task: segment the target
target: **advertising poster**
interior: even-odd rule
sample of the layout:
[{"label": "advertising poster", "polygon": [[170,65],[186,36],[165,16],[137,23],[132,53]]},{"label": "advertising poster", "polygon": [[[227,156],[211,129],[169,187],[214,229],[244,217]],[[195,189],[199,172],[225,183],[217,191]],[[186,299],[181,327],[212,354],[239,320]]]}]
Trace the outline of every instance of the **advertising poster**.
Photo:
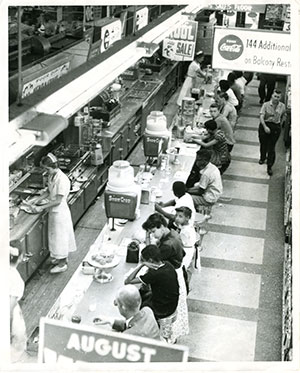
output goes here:
[{"label": "advertising poster", "polygon": [[165,38],[163,42],[163,56],[174,61],[192,61],[194,58],[198,23],[194,21],[187,20],[181,27],[176,29],[169,37]]},{"label": "advertising poster", "polygon": [[212,68],[217,69],[234,70],[238,68],[239,70],[287,75],[291,73],[292,66],[291,62],[292,56],[291,35],[288,33],[270,32],[232,28],[226,28],[216,27],[214,36]]}]

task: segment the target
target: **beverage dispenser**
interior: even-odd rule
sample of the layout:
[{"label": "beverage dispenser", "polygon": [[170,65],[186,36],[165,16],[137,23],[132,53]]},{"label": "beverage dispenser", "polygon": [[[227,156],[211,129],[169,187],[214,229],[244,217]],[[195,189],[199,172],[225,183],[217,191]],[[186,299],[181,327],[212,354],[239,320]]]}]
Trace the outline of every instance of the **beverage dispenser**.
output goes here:
[{"label": "beverage dispenser", "polygon": [[109,169],[108,181],[104,196],[106,216],[109,218],[116,218],[134,220],[139,214],[139,210],[141,195],[141,189],[139,185],[134,182],[134,172],[133,168],[128,161],[118,160],[112,163],[114,164]]},{"label": "beverage dispenser", "polygon": [[171,132],[167,128],[167,121],[165,115],[160,111],[153,111],[148,115],[147,119],[145,132],[143,140],[144,150],[144,156],[152,158],[159,158],[162,152],[164,152],[168,149],[171,137]]}]

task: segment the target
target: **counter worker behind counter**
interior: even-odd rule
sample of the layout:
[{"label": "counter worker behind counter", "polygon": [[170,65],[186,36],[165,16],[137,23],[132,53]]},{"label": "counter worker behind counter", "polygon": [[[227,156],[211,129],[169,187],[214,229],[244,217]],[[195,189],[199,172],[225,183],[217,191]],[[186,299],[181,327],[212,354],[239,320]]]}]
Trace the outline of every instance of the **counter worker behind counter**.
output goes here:
[{"label": "counter worker behind counter", "polygon": [[48,239],[50,255],[52,259],[51,263],[55,265],[49,272],[53,274],[63,272],[67,270],[68,253],[71,252],[76,251],[76,244],[71,215],[67,202],[67,198],[70,191],[70,181],[66,175],[58,168],[58,160],[51,152],[41,159],[41,166],[47,170],[48,174],[49,203],[42,206],[33,206],[33,211],[40,212],[45,209],[49,209],[48,220]]},{"label": "counter worker behind counter", "polygon": [[201,63],[202,63],[204,59],[204,55],[203,51],[198,51],[195,55],[194,59],[189,66],[188,69],[186,77],[180,92],[177,100],[177,104],[180,108],[181,107],[183,98],[187,97],[191,97],[191,90],[194,88],[200,88],[200,86],[202,82],[201,78],[203,78],[207,75],[202,71],[201,67]]}]

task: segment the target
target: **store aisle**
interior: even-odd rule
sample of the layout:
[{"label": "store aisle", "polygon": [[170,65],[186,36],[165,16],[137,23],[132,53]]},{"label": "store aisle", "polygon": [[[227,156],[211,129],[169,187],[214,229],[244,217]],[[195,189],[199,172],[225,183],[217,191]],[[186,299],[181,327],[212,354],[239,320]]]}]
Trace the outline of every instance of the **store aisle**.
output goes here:
[{"label": "store aisle", "polygon": [[223,176],[224,192],[221,200],[212,210],[212,218],[208,223],[209,232],[204,238],[204,247],[201,258],[202,270],[192,276],[191,289],[188,299],[190,326],[190,335],[180,339],[178,342],[189,346],[190,361],[275,361],[281,359],[281,314],[282,274],[284,239],[283,228],[283,205],[284,151],[281,138],[277,146],[278,156],[271,179],[267,174],[265,165],[258,165],[259,145],[257,133],[259,108],[257,91],[258,81],[254,80],[249,86],[245,106],[242,111],[236,131],[237,142],[232,151],[232,163]]}]

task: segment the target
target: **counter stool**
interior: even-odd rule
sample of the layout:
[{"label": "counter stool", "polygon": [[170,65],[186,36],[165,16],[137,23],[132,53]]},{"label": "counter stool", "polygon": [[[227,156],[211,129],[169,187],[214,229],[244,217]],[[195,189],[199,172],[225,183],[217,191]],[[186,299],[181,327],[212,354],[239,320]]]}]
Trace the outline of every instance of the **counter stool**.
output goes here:
[{"label": "counter stool", "polygon": [[214,205],[209,205],[211,206],[198,206],[197,211],[198,212],[209,218],[206,219],[210,219],[211,218],[211,214],[212,206]]},{"label": "counter stool", "polygon": [[[195,221],[194,226],[196,232],[199,238],[195,243],[195,256],[194,267],[195,269],[199,269],[201,268],[200,253],[203,249],[204,248],[202,244],[204,236],[208,233],[207,224],[206,225],[207,221],[212,217],[208,214],[204,214],[203,220],[199,221]],[[211,211],[211,206],[210,209]]]}]

